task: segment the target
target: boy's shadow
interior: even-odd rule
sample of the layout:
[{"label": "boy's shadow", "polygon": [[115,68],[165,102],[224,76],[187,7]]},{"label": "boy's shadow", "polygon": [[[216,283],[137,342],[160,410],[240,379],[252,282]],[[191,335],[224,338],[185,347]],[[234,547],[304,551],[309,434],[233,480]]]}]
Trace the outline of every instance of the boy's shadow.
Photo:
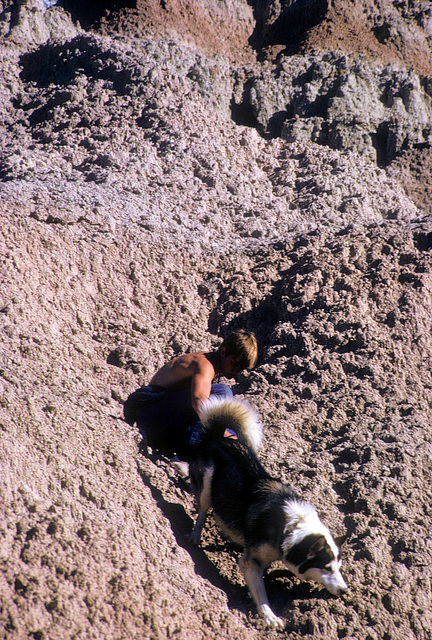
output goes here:
[{"label": "boy's shadow", "polygon": [[[202,548],[193,544],[189,539],[194,523],[193,519],[187,514],[183,505],[167,501],[159,488],[153,485],[150,479],[142,470],[137,469],[145,486],[149,488],[153,498],[164,516],[169,522],[178,545],[187,551],[193,560],[196,574],[209,581],[212,585],[221,590],[227,595],[229,608],[238,610],[246,615],[250,613],[247,604],[246,587],[234,586],[227,578],[223,577]],[[169,461],[166,457],[155,452],[151,453],[145,447],[139,451],[153,462],[162,461],[169,465]],[[227,545],[232,545],[228,542],[225,544],[213,544],[208,548],[215,551],[225,550]],[[181,479],[176,483],[180,488],[185,489],[185,482]],[[232,554],[233,562],[235,562],[234,554]],[[177,481],[170,476],[171,481]]]}]

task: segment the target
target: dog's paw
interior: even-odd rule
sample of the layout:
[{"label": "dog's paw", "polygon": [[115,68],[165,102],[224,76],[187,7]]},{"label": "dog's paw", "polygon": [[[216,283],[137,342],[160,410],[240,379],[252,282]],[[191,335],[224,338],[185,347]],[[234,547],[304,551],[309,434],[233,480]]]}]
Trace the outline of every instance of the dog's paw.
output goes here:
[{"label": "dog's paw", "polygon": [[264,618],[267,625],[276,629],[282,629],[286,626],[284,620],[276,616],[273,612],[268,605],[262,605],[262,614]]}]

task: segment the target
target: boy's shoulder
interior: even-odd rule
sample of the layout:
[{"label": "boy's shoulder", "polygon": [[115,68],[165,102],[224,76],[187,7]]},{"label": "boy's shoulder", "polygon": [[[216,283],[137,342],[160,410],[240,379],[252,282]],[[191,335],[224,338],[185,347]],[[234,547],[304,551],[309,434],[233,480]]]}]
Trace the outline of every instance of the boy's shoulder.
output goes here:
[{"label": "boy's shoulder", "polygon": [[203,373],[208,372],[214,374],[215,369],[213,364],[211,360],[210,353],[202,351],[197,353],[185,354],[190,356],[190,363],[196,365],[197,371],[199,373]]}]

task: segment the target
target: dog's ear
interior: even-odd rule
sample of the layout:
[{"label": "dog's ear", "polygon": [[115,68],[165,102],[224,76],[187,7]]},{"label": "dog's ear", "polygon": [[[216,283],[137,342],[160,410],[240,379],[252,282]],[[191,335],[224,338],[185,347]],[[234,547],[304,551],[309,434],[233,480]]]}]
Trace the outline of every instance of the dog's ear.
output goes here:
[{"label": "dog's ear", "polygon": [[345,534],[334,539],[334,541],[339,550],[347,540],[347,534]]},{"label": "dog's ear", "polygon": [[328,544],[324,536],[320,534],[313,534],[309,536],[308,535],[309,539],[313,539],[308,550],[306,560],[312,559],[320,555],[324,551],[322,550],[328,549]]}]

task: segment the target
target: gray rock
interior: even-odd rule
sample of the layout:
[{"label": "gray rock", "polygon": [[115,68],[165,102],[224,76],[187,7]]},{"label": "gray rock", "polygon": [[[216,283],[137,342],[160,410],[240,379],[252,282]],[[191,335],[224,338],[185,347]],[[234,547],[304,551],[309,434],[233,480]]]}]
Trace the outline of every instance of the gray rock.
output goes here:
[{"label": "gray rock", "polygon": [[431,145],[432,104],[428,86],[412,71],[401,70],[392,65],[382,68],[372,67],[365,61],[352,59],[344,55],[329,54],[322,57],[295,56],[282,58],[276,66],[267,68],[247,79],[241,91],[238,87],[236,95],[241,97],[243,108],[251,111],[259,129],[263,135],[271,137],[280,136],[291,142],[308,140],[340,150],[351,150],[374,160],[381,166],[389,164],[405,149]]}]

